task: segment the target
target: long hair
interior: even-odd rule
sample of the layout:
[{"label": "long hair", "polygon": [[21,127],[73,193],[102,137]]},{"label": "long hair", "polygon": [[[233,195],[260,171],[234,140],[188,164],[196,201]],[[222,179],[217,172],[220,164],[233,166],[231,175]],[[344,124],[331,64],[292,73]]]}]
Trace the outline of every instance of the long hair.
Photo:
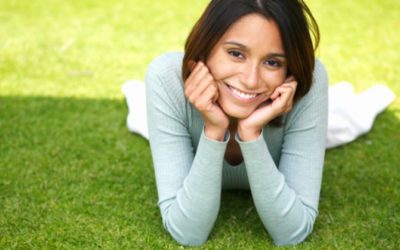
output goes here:
[{"label": "long hair", "polygon": [[[191,72],[188,65],[189,61],[207,60],[210,53],[213,48],[232,24],[245,15],[255,13],[260,14],[269,20],[275,21],[279,29],[283,43],[283,47],[287,58],[288,75],[292,75],[296,79],[298,84],[294,98],[295,101],[304,96],[311,88],[313,72],[315,63],[315,56],[314,51],[318,46],[320,38],[318,26],[314,18],[306,4],[301,0],[212,0],[200,18],[194,26],[185,43],[185,52],[182,67],[182,77],[185,81]],[[312,35],[314,39],[314,46],[313,44]]]}]

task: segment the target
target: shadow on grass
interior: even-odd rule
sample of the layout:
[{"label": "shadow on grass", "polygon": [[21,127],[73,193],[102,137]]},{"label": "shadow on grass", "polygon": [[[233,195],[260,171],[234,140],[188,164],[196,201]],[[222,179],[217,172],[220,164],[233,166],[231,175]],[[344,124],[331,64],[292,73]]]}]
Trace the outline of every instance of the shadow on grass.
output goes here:
[{"label": "shadow on grass", "polygon": [[[153,248],[173,248],[177,244],[164,232],[157,204],[157,196],[149,146],[146,140],[128,132],[125,125],[127,110],[124,100],[111,100],[34,97],[0,97],[0,210],[0,245],[7,247],[15,245],[22,247],[56,247]],[[301,247],[334,246],[341,248],[347,246],[393,246],[400,237],[399,219],[400,179],[398,168],[400,143],[399,122],[394,112],[390,110],[379,116],[372,131],[355,142],[327,153],[320,207],[320,213],[313,234]],[[253,205],[250,193],[245,191],[224,191],[218,220],[206,247],[271,246],[271,241],[264,229]]]},{"label": "shadow on grass", "polygon": [[125,125],[127,110],[125,100],[107,100],[64,98],[30,97],[0,97],[0,233],[1,237],[0,245],[7,246],[16,245],[28,248],[35,247],[55,248],[76,246],[83,247],[118,246],[122,247],[137,246],[150,237],[159,238],[162,228],[160,221],[149,146],[146,140],[129,132]]}]

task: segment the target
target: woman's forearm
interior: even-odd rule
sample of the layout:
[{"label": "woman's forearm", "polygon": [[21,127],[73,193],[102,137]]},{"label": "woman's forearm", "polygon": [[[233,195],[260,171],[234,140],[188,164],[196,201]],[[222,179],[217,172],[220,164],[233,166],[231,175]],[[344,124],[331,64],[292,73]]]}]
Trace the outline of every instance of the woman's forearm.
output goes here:
[{"label": "woman's forearm", "polygon": [[[160,202],[160,207],[163,219],[164,226],[171,236],[181,244],[186,245],[201,245],[206,241],[216,220],[220,205],[222,174],[222,166],[223,158],[226,146],[226,142],[220,142],[208,139],[203,133],[201,137],[195,157],[189,173],[185,178],[181,187],[176,193],[176,195]],[[168,187],[158,187],[162,189]]]},{"label": "woman's forearm", "polygon": [[[302,241],[311,233],[318,209],[307,203],[307,197],[302,197],[293,189],[287,185],[285,177],[277,168],[272,158],[269,153],[267,146],[261,135],[258,140],[247,143],[240,143],[245,162],[251,190],[254,202],[258,213],[265,227],[277,245],[281,245],[296,244]],[[317,189],[320,185],[320,180],[315,179],[316,183]],[[312,179],[303,181],[313,182]]]}]

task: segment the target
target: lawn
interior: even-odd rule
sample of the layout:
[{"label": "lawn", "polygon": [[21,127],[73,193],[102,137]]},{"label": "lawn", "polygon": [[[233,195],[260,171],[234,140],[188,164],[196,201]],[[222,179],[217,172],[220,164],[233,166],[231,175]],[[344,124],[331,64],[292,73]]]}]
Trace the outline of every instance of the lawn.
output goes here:
[{"label": "lawn", "polygon": [[[146,140],[127,131],[126,124],[127,109],[120,87],[127,79],[142,79],[148,63],[161,52],[181,50],[186,36],[194,22],[209,1],[203,0],[128,1],[60,0],[0,0],[0,249],[175,249],[180,247],[163,229],[157,203],[157,196],[149,146]],[[387,110],[378,116],[371,132],[350,144],[327,152],[320,204],[320,213],[312,235],[295,249],[396,249],[400,243],[400,99],[398,96]],[[320,25],[323,40],[317,53],[328,69],[331,84],[344,80],[352,82],[358,92],[376,83],[385,83],[399,96],[400,54],[400,0],[336,0],[307,0]],[[223,192],[220,214],[215,227],[203,249],[247,249],[274,248],[256,213],[249,192]]]}]

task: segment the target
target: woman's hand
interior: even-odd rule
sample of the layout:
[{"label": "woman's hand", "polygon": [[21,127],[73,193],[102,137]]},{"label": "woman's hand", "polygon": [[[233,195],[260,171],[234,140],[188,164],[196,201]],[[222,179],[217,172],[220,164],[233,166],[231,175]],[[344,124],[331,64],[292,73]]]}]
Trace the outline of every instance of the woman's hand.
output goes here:
[{"label": "woman's hand", "polygon": [[272,120],[277,117],[285,113],[289,112],[292,108],[293,104],[293,100],[296,90],[297,85],[297,81],[291,76],[289,76],[282,85],[278,86],[270,97],[268,101],[261,105],[248,117],[244,119],[238,121],[238,127],[237,131],[240,139],[244,141],[256,140],[259,136],[263,127]]},{"label": "woman's hand", "polygon": [[205,133],[207,137],[211,139],[223,141],[227,130],[229,126],[229,119],[216,102],[219,95],[217,84],[206,66],[203,62],[199,61],[198,63],[190,62],[191,73],[185,82],[185,95],[189,101],[201,114],[203,118],[205,126]]}]

